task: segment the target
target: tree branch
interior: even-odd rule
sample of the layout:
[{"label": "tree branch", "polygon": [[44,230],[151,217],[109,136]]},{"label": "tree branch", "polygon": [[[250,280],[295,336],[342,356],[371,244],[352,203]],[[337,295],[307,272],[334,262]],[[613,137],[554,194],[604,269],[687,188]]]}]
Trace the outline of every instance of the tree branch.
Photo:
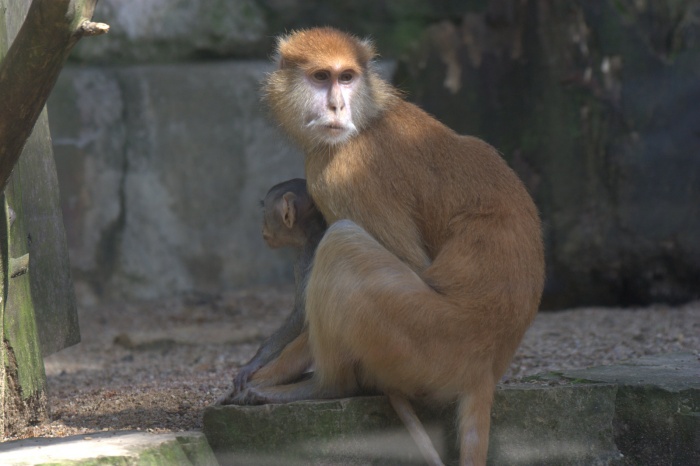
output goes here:
[{"label": "tree branch", "polygon": [[91,19],[97,0],[33,0],[23,24],[0,66],[0,191],[4,188],[11,173],[56,81],[66,59],[74,45],[84,36],[100,35],[108,31],[109,26],[102,23],[92,23]]},{"label": "tree branch", "polygon": [[109,25],[102,23],[97,23],[86,20],[81,24],[80,31],[83,36],[92,36],[104,34],[109,31]]}]

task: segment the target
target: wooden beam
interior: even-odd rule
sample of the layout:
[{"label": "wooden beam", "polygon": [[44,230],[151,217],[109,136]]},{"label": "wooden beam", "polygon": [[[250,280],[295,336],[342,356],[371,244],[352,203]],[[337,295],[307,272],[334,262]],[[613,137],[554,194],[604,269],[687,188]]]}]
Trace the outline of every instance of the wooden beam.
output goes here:
[{"label": "wooden beam", "polygon": [[0,190],[4,189],[11,173],[56,81],[66,59],[74,45],[83,37],[106,33],[110,27],[106,24],[90,22],[97,0],[33,0],[23,24],[0,66]]}]

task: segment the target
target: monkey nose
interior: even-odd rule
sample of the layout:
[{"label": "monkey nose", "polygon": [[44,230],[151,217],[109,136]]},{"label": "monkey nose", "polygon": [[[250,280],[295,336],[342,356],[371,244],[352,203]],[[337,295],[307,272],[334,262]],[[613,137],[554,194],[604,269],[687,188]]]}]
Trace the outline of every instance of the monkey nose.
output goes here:
[{"label": "monkey nose", "polygon": [[329,96],[328,105],[329,109],[335,113],[339,112],[344,110],[345,106],[344,101],[342,94],[339,91],[333,90]]},{"label": "monkey nose", "polygon": [[337,113],[343,110],[344,109],[344,105],[329,104],[329,108],[333,113]]}]

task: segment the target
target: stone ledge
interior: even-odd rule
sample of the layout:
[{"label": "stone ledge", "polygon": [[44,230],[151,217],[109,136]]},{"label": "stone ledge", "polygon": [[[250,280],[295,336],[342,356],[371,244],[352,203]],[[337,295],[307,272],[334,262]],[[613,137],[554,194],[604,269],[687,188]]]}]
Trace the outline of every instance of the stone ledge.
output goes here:
[{"label": "stone ledge", "polygon": [[80,435],[64,438],[38,438],[9,442],[0,445],[0,464],[5,465],[39,466],[44,465],[99,466],[124,465],[155,466],[214,466],[218,464],[204,436],[197,432],[154,434],[136,431],[124,431]]},{"label": "stone ledge", "polygon": [[[340,400],[291,403],[287,405],[269,405],[257,407],[215,406],[206,409],[204,415],[204,432],[221,464],[273,465],[313,463],[355,465],[363,464],[400,465],[424,465],[422,458],[384,396],[351,398]],[[616,386],[607,384],[548,387],[527,385],[505,387],[498,391],[493,409],[490,457],[494,464],[609,464],[621,457],[613,440],[613,421]],[[417,410],[443,459],[454,462],[457,456],[453,413],[451,409],[436,410],[421,405]]]},{"label": "stone ledge", "polygon": [[[573,464],[590,465],[665,464],[700,464],[700,363],[694,354],[674,354],[643,358],[618,365],[546,374],[533,378],[534,383],[499,386],[493,406],[489,464],[545,465]],[[319,401],[254,407],[212,406],[204,411],[204,433],[221,464],[269,465],[322,463],[329,464],[417,465],[423,462],[414,444],[384,397],[366,397],[327,401]],[[454,414],[451,409],[436,410],[421,405],[417,410],[443,459],[450,463],[456,462]]]},{"label": "stone ledge", "polygon": [[681,465],[700,464],[700,360],[697,355],[688,353],[644,357],[619,364],[565,372],[560,375],[566,380],[612,383],[618,386],[613,423],[616,444],[626,459],[627,464],[676,464]]}]

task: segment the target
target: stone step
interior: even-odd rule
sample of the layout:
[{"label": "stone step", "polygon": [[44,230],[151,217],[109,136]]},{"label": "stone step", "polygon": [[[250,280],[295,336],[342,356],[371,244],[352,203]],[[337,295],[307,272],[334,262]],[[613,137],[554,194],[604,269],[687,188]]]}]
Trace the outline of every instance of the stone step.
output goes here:
[{"label": "stone step", "polygon": [[190,432],[155,434],[137,431],[124,431],[120,432],[106,432],[62,438],[38,438],[7,442],[0,445],[0,464],[8,466],[14,465],[31,466],[47,465],[56,466],[123,466],[217,466],[218,464],[204,436],[198,432]]},{"label": "stone step", "polygon": [[617,386],[613,424],[616,444],[625,457],[626,464],[683,465],[700,465],[700,360],[697,354],[680,353],[676,354],[646,357],[620,364],[566,372],[560,374],[564,379],[576,382],[594,382],[611,383]]},{"label": "stone step", "polygon": [[[695,355],[681,354],[642,359],[625,364],[543,375],[533,378],[532,383],[501,386],[497,392],[493,406],[489,464],[548,465],[700,464],[700,363]],[[204,411],[204,433],[221,464],[269,465],[323,464],[352,465],[412,465],[424,464],[418,451],[385,397],[357,397],[339,400],[306,402],[253,407],[213,406]],[[417,410],[442,458],[449,463],[455,463],[457,456],[453,409],[432,409],[428,406],[418,406]]]},{"label": "stone step", "polygon": [[[253,407],[219,406],[206,408],[204,416],[204,432],[221,464],[272,465],[316,463],[346,465],[417,465],[424,464],[419,452],[385,397],[376,396]],[[616,386],[608,384],[587,385],[555,386],[554,387],[526,385],[505,387],[497,392],[492,417],[493,421],[489,457],[494,464],[607,464],[621,456],[614,443],[612,424],[614,413]],[[449,409],[435,410],[425,405],[416,408],[442,458],[447,461],[455,461],[457,457],[453,410]]]}]

